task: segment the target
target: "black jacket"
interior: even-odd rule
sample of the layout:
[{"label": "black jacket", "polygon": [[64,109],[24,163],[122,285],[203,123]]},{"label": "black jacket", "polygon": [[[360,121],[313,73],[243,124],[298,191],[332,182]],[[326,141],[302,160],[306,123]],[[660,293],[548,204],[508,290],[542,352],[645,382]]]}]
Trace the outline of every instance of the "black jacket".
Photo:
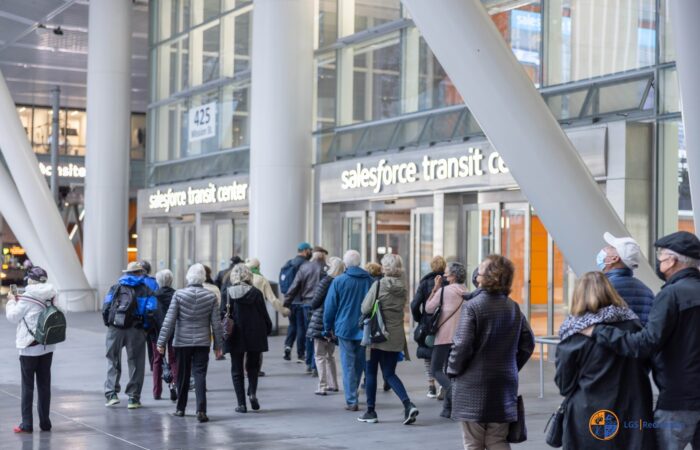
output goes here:
[{"label": "black jacket", "polygon": [[[613,351],[580,334],[575,334],[561,341],[556,350],[556,369],[555,382],[563,396],[571,395],[564,413],[563,449],[583,449],[601,447],[613,449],[655,449],[654,433],[652,429],[641,430],[623,426],[625,422],[636,425],[641,421],[649,423],[653,423],[652,400],[652,393],[646,361],[616,355]],[[595,439],[589,429],[589,422],[594,413],[601,410],[608,410],[614,412],[620,421],[618,434],[612,440],[605,442]],[[613,323],[607,326],[622,331],[636,332],[642,328],[637,320]]]},{"label": "black jacket", "polygon": [[454,343],[449,357],[447,375],[455,378],[452,388],[452,419],[461,421],[506,423],[517,421],[518,373],[530,357],[534,349],[534,337],[529,324],[521,312],[518,304],[504,295],[497,295],[483,292],[462,306],[461,317],[454,336]]},{"label": "black jacket", "polygon": [[700,379],[700,270],[689,268],[680,271],[671,277],[656,296],[645,329],[635,332],[606,325],[597,325],[593,334],[597,341],[623,356],[642,358],[652,357],[652,368],[655,382],[659,390],[657,408],[663,410],[683,410],[700,411],[700,383],[688,381]]},{"label": "black jacket", "polygon": [[313,312],[308,325],[306,337],[310,339],[316,338],[321,339],[325,336],[322,334],[324,330],[323,320],[324,304],[326,296],[334,277],[324,276],[318,284],[315,290],[313,298],[311,301],[310,306]]},{"label": "black jacket", "polygon": [[[230,287],[229,300],[232,316],[234,320],[234,332],[224,343],[224,350],[228,353],[261,352],[269,351],[267,337],[272,331],[272,323],[266,308],[263,294],[256,288],[251,286],[235,285]],[[226,304],[222,301],[221,308],[222,319],[226,310]]]},{"label": "black jacket", "polygon": [[[413,299],[411,302],[411,311],[414,321],[417,323],[429,324],[432,314],[425,313],[425,306],[430,297],[430,295],[435,284],[435,277],[438,275],[444,275],[443,273],[435,272],[430,272],[421,279],[417,288]],[[430,359],[432,355],[432,348],[419,345],[418,344],[416,353],[417,357],[423,359]]]},{"label": "black jacket", "polygon": [[284,307],[289,307],[293,304],[309,304],[313,298],[316,287],[320,279],[325,273],[326,265],[323,260],[306,261],[300,265],[296,273],[293,281],[285,295]]},{"label": "black jacket", "polygon": [[157,332],[159,332],[161,326],[170,305],[173,296],[175,292],[175,289],[168,287],[161,287],[153,293],[158,303],[159,310],[156,314]]}]

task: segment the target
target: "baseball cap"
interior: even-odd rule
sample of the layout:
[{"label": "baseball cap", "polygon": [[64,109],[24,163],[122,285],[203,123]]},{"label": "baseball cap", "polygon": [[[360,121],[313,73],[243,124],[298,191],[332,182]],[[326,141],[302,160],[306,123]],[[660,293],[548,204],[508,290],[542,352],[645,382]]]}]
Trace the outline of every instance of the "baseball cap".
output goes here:
[{"label": "baseball cap", "polygon": [[635,240],[630,237],[621,237],[619,238],[614,236],[607,231],[604,235],[604,239],[606,243],[615,248],[620,258],[624,265],[633,270],[638,268],[641,257],[641,250],[639,245]]},{"label": "baseball cap", "polygon": [[665,248],[673,251],[679,254],[695,259],[700,259],[700,241],[696,235],[692,233],[684,231],[680,231],[668,235],[661,238],[655,242],[654,246],[658,248]]},{"label": "baseball cap", "polygon": [[126,269],[121,272],[125,273],[130,273],[144,271],[144,269],[141,263],[137,261],[133,261],[135,262],[131,262],[128,264]]},{"label": "baseball cap", "polygon": [[299,252],[312,249],[312,246],[307,242],[303,242],[298,245],[298,250]]}]

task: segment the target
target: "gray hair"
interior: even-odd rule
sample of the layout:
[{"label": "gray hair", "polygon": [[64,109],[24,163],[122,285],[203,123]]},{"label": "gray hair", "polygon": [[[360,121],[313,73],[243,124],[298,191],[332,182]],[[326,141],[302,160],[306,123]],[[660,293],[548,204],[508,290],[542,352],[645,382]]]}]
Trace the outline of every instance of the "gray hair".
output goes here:
[{"label": "gray hair", "polygon": [[199,263],[191,265],[188,270],[185,278],[188,285],[198,284],[202,284],[206,279],[206,272],[203,265]]},{"label": "gray hair", "polygon": [[455,281],[459,284],[464,284],[467,279],[467,273],[466,269],[464,265],[458,262],[449,263],[447,268],[449,271],[449,273],[455,277]]},{"label": "gray hair", "polygon": [[403,272],[403,263],[402,259],[400,255],[388,253],[383,256],[381,260],[382,270],[385,276],[392,277],[398,277],[402,276]]},{"label": "gray hair", "polygon": [[344,262],[338,257],[333,257],[329,258],[328,263],[327,275],[333,278],[339,276],[345,271],[346,267]]},{"label": "gray hair", "polygon": [[347,268],[360,266],[361,262],[361,256],[359,252],[355,250],[348,250],[343,257],[343,262]]},{"label": "gray hair", "polygon": [[172,272],[168,269],[163,269],[165,270],[158,271],[155,276],[157,282],[160,287],[172,287],[173,279],[174,277]]},{"label": "gray hair", "polygon": [[317,251],[315,252],[313,252],[312,255],[311,260],[313,261],[322,260],[320,261],[325,261],[325,256],[327,255],[323,252]]},{"label": "gray hair", "polygon": [[693,268],[700,268],[700,260],[689,257],[685,255],[682,255],[675,251],[667,248],[663,248],[664,252],[672,256],[682,265],[686,267]]},{"label": "gray hair", "polygon": [[230,281],[232,285],[243,283],[247,283],[250,284],[253,278],[252,273],[248,267],[244,263],[240,263],[235,265],[232,269],[230,273]]}]

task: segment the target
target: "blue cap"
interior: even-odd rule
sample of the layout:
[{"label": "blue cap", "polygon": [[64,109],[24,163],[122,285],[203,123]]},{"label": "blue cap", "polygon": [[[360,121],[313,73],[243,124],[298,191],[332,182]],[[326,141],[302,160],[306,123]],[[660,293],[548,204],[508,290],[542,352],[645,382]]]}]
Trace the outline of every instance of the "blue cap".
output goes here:
[{"label": "blue cap", "polygon": [[309,243],[305,242],[303,242],[298,245],[298,250],[299,252],[312,249],[312,247]]}]

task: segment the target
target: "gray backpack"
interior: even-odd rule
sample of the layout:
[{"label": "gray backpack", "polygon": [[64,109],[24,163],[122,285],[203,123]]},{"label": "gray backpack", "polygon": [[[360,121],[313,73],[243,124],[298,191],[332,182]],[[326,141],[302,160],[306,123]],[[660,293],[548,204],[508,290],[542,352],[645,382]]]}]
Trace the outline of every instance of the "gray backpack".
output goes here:
[{"label": "gray backpack", "polygon": [[25,325],[30,333],[38,344],[45,345],[50,345],[59,343],[65,341],[67,323],[65,316],[53,303],[53,298],[43,302],[39,300],[28,297],[20,297],[21,300],[28,301],[39,305],[44,308],[38,317],[36,330],[32,331],[23,317],[23,320]]}]

